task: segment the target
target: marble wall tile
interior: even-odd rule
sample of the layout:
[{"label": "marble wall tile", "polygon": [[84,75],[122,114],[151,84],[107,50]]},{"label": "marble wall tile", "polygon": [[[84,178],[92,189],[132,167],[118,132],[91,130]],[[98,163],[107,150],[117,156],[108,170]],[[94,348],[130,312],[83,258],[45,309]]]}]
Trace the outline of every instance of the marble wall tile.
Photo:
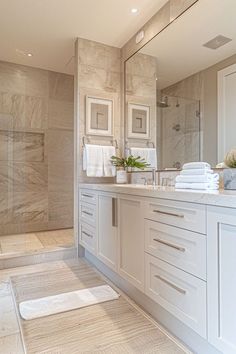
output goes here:
[{"label": "marble wall tile", "polygon": [[13,162],[11,165],[13,178],[12,183],[14,192],[43,191],[47,191],[48,185],[48,168],[47,164],[43,163],[25,162]]},{"label": "marble wall tile", "polygon": [[66,129],[73,130],[74,128],[74,106],[73,102],[69,102],[60,100],[49,99],[48,116],[48,125],[49,129]]},{"label": "marble wall tile", "polygon": [[74,174],[73,176],[74,170],[74,166],[73,162],[64,162],[63,164],[60,162],[51,162],[48,167],[48,188],[49,192],[73,192],[73,186]]},{"label": "marble wall tile", "polygon": [[85,65],[94,67],[102,69],[109,71],[120,72],[120,49],[92,41],[84,39],[80,39],[78,47],[78,57],[79,65]]},{"label": "marble wall tile", "polygon": [[[11,133],[7,133],[13,147],[13,152],[12,157],[13,161],[22,162],[26,161],[29,162],[44,162],[44,134],[40,133],[18,132],[13,132]],[[9,156],[9,160],[11,159]]]},{"label": "marble wall tile", "polygon": [[73,133],[72,131],[64,130],[49,130],[47,134],[48,136],[48,161],[51,162],[57,162],[55,161],[62,162],[60,161],[68,162],[72,162],[73,160],[74,138]]},{"label": "marble wall tile", "polygon": [[49,93],[49,87],[48,83],[49,77],[49,71],[36,68],[30,67],[29,66],[25,67],[20,66],[23,71],[24,69],[25,73],[25,92],[24,92],[26,96],[43,97],[48,97]]},{"label": "marble wall tile", "polygon": [[13,118],[11,114],[5,113],[0,113],[0,130],[7,130],[11,131],[13,128]]},{"label": "marble wall tile", "polygon": [[0,195],[0,224],[3,225],[9,223],[11,220],[11,210],[12,200],[11,193],[5,192],[1,192]]},{"label": "marble wall tile", "polygon": [[74,83],[73,76],[60,73],[53,72],[49,72],[49,97],[50,99],[61,100],[71,102],[75,101],[74,100]]},{"label": "marble wall tile", "polygon": [[4,192],[8,192],[9,188],[10,189],[12,182],[11,178],[9,171],[10,173],[10,168],[9,163],[5,162],[0,162],[0,193]]},{"label": "marble wall tile", "polygon": [[120,88],[120,73],[110,71],[106,71],[105,69],[98,68],[91,66],[84,65],[80,65],[79,68],[79,77],[80,87],[85,88],[89,88],[93,89],[94,88],[99,89],[106,92],[119,92]]},{"label": "marble wall tile", "polygon": [[4,161],[6,162],[8,161],[8,157],[10,153],[12,144],[10,139],[9,137],[9,133],[4,130],[0,130],[0,161]]},{"label": "marble wall tile", "polygon": [[39,192],[14,192],[13,196],[12,205],[12,223],[31,223],[48,221],[48,192],[37,191]]},{"label": "marble wall tile", "polygon": [[[48,110],[48,104],[46,99],[41,97],[26,96],[25,99],[25,121],[23,126],[27,128],[32,128],[45,129],[47,128]],[[15,119],[15,124],[17,123]]]},{"label": "marble wall tile", "polygon": [[25,71],[21,69],[26,67],[6,62],[0,61],[0,75],[1,91],[4,92],[11,92],[20,94],[24,94],[25,92]]},{"label": "marble wall tile", "polygon": [[63,223],[64,227],[65,227],[69,226],[73,224],[73,192],[50,192],[50,190],[48,195],[49,201],[49,225],[54,224],[57,222]]}]

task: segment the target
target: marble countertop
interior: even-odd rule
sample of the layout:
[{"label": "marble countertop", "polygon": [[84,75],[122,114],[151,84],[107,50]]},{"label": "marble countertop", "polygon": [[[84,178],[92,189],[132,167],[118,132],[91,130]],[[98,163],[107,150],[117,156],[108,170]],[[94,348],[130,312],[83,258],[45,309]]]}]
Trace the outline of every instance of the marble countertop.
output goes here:
[{"label": "marble countertop", "polygon": [[173,187],[151,186],[140,185],[134,184],[126,184],[122,185],[116,184],[93,184],[83,183],[78,185],[81,188],[85,188],[100,191],[104,191],[118,193],[122,193],[132,195],[143,196],[153,198],[157,198],[173,200],[190,202],[202,204],[227,207],[232,208],[236,208],[236,191],[230,190],[207,191],[199,190],[201,191],[189,190],[177,190]]}]

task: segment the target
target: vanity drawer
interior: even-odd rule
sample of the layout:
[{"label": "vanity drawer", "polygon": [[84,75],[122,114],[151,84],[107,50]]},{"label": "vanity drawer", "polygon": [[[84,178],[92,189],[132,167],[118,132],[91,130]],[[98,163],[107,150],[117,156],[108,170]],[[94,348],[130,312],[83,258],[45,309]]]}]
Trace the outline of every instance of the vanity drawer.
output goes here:
[{"label": "vanity drawer", "polygon": [[187,272],[206,280],[206,236],[201,234],[185,230],[157,222],[152,221],[145,219],[145,251]]},{"label": "vanity drawer", "polygon": [[82,189],[81,191],[80,189],[80,203],[85,202],[87,203],[96,205],[96,202],[97,198],[96,193],[95,193],[91,191],[86,189]]},{"label": "vanity drawer", "polygon": [[177,318],[195,331],[204,338],[206,338],[206,284],[205,282],[150,255],[146,254],[145,257],[145,268],[146,276],[145,293],[151,298]]},{"label": "vanity drawer", "polygon": [[83,224],[83,222],[87,223],[92,226],[96,227],[96,205],[91,204],[87,203],[81,203],[80,206],[80,220]]},{"label": "vanity drawer", "polygon": [[91,253],[96,254],[96,229],[88,224],[82,223],[80,225],[80,244]]},{"label": "vanity drawer", "polygon": [[196,204],[185,202],[176,201],[159,199],[154,199],[145,202],[145,218],[167,224],[193,231],[205,234],[206,232],[206,209],[204,205]]}]

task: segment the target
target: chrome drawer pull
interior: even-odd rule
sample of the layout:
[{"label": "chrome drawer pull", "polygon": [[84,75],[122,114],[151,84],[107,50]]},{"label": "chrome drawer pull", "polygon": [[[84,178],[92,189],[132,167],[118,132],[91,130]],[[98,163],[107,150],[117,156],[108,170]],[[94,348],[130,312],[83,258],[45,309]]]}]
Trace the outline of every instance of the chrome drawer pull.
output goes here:
[{"label": "chrome drawer pull", "polygon": [[155,277],[168,285],[176,290],[182,294],[186,295],[184,294],[186,294],[186,290],[185,290],[181,288],[180,288],[166,279],[158,275],[155,275]]},{"label": "chrome drawer pull", "polygon": [[176,217],[183,218],[184,218],[184,214],[179,214],[167,212],[155,209],[154,208],[153,212],[162,214]]},{"label": "chrome drawer pull", "polygon": [[88,194],[82,194],[82,198],[83,197],[93,198],[93,196]]},{"label": "chrome drawer pull", "polygon": [[83,211],[81,212],[87,215],[92,216],[93,216],[93,214],[89,212],[85,211]]},{"label": "chrome drawer pull", "polygon": [[88,237],[93,238],[93,235],[90,234],[84,231],[81,232]]},{"label": "chrome drawer pull", "polygon": [[182,252],[185,252],[185,248],[178,246],[163,240],[154,238],[153,240],[157,242],[165,245],[175,249]]}]

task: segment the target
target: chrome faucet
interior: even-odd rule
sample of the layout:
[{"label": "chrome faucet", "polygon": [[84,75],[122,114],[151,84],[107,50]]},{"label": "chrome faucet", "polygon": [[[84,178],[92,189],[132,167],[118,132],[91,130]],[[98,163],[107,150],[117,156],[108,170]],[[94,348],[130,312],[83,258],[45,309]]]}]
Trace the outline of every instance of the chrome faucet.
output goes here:
[{"label": "chrome faucet", "polygon": [[152,185],[155,186],[157,185],[156,174],[156,170],[154,167],[152,170]]}]

